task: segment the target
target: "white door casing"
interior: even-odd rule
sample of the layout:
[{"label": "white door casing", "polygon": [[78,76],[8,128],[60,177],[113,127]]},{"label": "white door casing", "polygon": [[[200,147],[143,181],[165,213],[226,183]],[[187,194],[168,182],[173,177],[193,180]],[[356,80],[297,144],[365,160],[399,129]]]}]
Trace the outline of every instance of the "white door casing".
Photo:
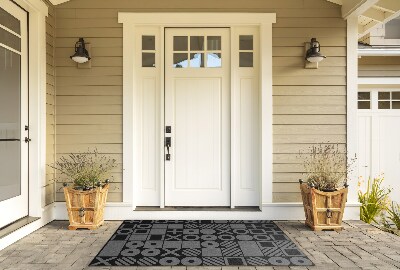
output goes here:
[{"label": "white door casing", "polygon": [[[166,28],[230,28],[231,43],[230,89],[231,131],[231,166],[231,207],[256,205],[257,206],[266,205],[272,202],[272,24],[276,19],[276,14],[259,13],[119,13],[119,22],[123,24],[123,76],[123,93],[124,97],[123,116],[123,158],[124,162],[123,175],[123,201],[134,209],[138,206],[157,206],[164,207],[164,157],[164,138],[165,134],[164,109],[165,73],[164,33]],[[254,53],[255,66],[239,68],[238,64],[239,50],[238,45],[240,35],[254,35],[255,51],[243,51],[243,53]],[[153,52],[141,50],[143,35],[154,35],[156,42],[155,67],[142,67],[143,53]],[[160,135],[156,137],[147,133],[149,125],[158,127],[153,129]],[[155,111],[150,111],[156,103],[160,104]],[[146,157],[150,152],[159,159]],[[151,85],[150,90],[143,88],[144,84]],[[250,154],[252,162],[247,162]],[[159,173],[148,173],[155,170]],[[256,181],[253,184],[245,181]],[[257,105],[251,109],[247,107]],[[251,131],[245,130],[250,127]]]},{"label": "white door casing", "polygon": [[[230,206],[230,75],[230,43],[229,28],[196,28],[192,29],[184,28],[167,28],[165,34],[165,126],[171,126],[172,130],[170,134],[164,134],[172,139],[170,150],[171,159],[165,161],[165,206]],[[174,51],[174,37],[182,38],[188,47],[186,51]],[[213,51],[207,46],[208,40],[215,37],[221,39],[221,48]],[[182,61],[183,67],[174,67],[173,56],[184,56],[192,58],[188,61]],[[220,63],[214,63],[216,54],[221,54],[222,63],[221,67],[208,67]],[[201,44],[192,44],[192,39],[203,43],[203,48],[192,48]],[[204,67],[197,67],[201,62]]]},{"label": "white door casing", "polygon": [[[24,138],[28,136],[28,131],[25,130],[25,125],[29,124],[28,117],[28,38],[27,29],[28,25],[27,18],[27,13],[19,7],[10,1],[0,1],[0,7],[17,19],[20,23],[20,33],[16,33],[6,26],[1,26],[2,30],[14,37],[20,39],[20,51],[0,43],[1,48],[6,50],[5,58],[6,64],[6,68],[16,64],[11,62],[16,58],[11,58],[11,54],[20,56],[20,92],[19,103],[14,106],[20,106],[20,114],[18,123],[0,123],[0,138],[12,137],[20,141],[0,143],[0,151],[6,151],[11,148],[10,144],[19,144],[20,150],[19,154],[12,152],[5,156],[0,156],[0,161],[6,170],[3,170],[2,177],[16,177],[21,179],[10,179],[10,181],[20,181],[20,190],[19,195],[0,201],[0,211],[2,214],[0,221],[0,228],[21,218],[28,215],[28,143],[24,143]],[[20,166],[16,164],[11,164],[10,162],[14,163],[20,157]],[[18,167],[20,168],[20,174],[12,172]],[[3,192],[7,189],[7,185],[2,187],[0,182],[0,187]],[[13,131],[18,130],[19,135]],[[1,112],[7,114],[6,110]],[[6,185],[7,179],[4,180]],[[3,110],[7,108],[3,106]],[[13,157],[14,153],[17,156]]]}]

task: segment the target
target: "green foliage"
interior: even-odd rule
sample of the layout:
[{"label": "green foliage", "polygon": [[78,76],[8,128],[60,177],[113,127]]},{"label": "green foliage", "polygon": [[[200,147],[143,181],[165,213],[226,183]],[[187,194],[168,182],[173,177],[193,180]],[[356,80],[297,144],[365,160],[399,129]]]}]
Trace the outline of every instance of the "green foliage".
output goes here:
[{"label": "green foliage", "polygon": [[338,144],[318,144],[318,145],[310,147],[308,152],[300,152],[299,158],[304,159],[303,163],[306,179],[309,185],[315,186],[317,189],[326,191],[333,190],[344,186],[347,182],[347,177],[352,170],[352,166],[355,160],[356,159],[350,159],[348,163],[346,152],[340,151]]},{"label": "green foliage", "polygon": [[116,160],[104,155],[98,153],[97,148],[92,151],[89,150],[86,152],[76,154],[72,153],[66,156],[62,156],[55,164],[55,166],[50,165],[50,167],[54,168],[61,174],[72,180],[75,188],[82,188],[86,189],[90,188],[94,188],[97,182],[101,182],[107,179],[111,172],[112,168],[116,167]]},{"label": "green foliage", "polygon": [[[383,211],[387,209],[390,202],[389,195],[391,191],[391,188],[386,188],[382,186],[382,182],[384,181],[384,177],[378,177],[373,179],[372,184],[370,179],[368,179],[366,192],[365,190],[364,194],[360,189],[358,192],[358,199],[361,204],[360,213],[360,219],[365,222],[369,224],[373,222],[378,223],[376,219]],[[359,182],[359,186],[362,184]]]},{"label": "green foliage", "polygon": [[395,225],[398,230],[400,230],[400,207],[398,203],[394,202],[392,202],[391,205],[391,207],[386,210],[388,216],[382,215],[382,218],[383,226],[389,229],[391,228],[391,224],[389,223],[387,219],[388,219],[392,222],[391,223]]}]

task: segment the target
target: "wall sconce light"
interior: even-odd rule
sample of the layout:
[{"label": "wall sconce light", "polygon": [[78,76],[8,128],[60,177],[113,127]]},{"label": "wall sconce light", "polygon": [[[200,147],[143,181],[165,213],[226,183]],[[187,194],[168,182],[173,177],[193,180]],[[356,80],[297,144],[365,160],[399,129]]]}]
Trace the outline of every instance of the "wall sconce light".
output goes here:
[{"label": "wall sconce light", "polygon": [[76,42],[75,47],[75,54],[69,57],[71,58],[71,59],[79,64],[85,63],[91,59],[88,52],[85,47],[85,43],[83,38],[79,38],[78,42]]},{"label": "wall sconce light", "polygon": [[316,38],[312,38],[310,42],[305,43],[306,56],[305,59],[306,59],[305,68],[318,68],[318,63],[327,57],[320,53],[320,45]]}]

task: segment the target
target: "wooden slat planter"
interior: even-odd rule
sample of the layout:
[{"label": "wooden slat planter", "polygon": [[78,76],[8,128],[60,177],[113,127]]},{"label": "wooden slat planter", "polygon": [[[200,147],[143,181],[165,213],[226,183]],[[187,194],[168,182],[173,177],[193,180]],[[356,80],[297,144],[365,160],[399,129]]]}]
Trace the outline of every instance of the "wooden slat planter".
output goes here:
[{"label": "wooden slat planter", "polygon": [[301,183],[300,186],[303,202],[305,215],[306,219],[305,224],[315,231],[326,230],[334,230],[338,231],[342,229],[342,221],[345,205],[347,198],[348,188],[344,188],[331,192],[324,192],[310,187],[305,183]]},{"label": "wooden slat planter", "polygon": [[68,228],[70,230],[75,230],[79,228],[83,228],[92,230],[96,229],[102,225],[104,221],[104,208],[107,198],[109,188],[109,184],[107,184],[102,187],[95,188],[88,191],[76,190],[72,188],[68,187],[64,187],[64,192],[70,224]]}]

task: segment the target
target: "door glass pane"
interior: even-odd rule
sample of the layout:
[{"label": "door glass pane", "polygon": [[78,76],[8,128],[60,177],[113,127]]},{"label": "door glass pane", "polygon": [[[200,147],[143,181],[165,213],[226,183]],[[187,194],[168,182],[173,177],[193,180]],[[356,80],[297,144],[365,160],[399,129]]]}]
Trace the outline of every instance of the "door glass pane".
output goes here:
[{"label": "door glass pane", "polygon": [[176,51],[187,51],[188,49],[188,37],[186,36],[174,36],[173,47],[175,52]]},{"label": "door glass pane", "polygon": [[4,10],[5,9],[0,8],[0,24],[4,26],[18,34],[20,34],[20,21]]},{"label": "door glass pane", "polygon": [[155,67],[155,53],[142,53],[142,67]]},{"label": "door glass pane", "polygon": [[142,50],[155,50],[155,36],[142,36]]},{"label": "door glass pane", "polygon": [[239,40],[239,49],[242,50],[253,50],[253,36],[251,35],[240,35]]},{"label": "door glass pane", "polygon": [[381,100],[390,100],[390,92],[378,92],[378,99]]},{"label": "door glass pane", "polygon": [[219,36],[208,36],[207,39],[207,50],[221,50],[221,37]]},{"label": "door glass pane", "polygon": [[14,49],[18,51],[22,50],[21,49],[21,42],[20,38],[3,29],[4,28],[0,28],[0,43],[1,43]]},{"label": "door glass pane", "polygon": [[173,67],[176,68],[184,68],[188,67],[188,54],[186,53],[174,53],[173,56]]},{"label": "door glass pane", "polygon": [[215,68],[216,67],[220,67],[222,66],[221,53],[208,53],[207,56],[207,67]]},{"label": "door glass pane", "polygon": [[190,56],[190,67],[204,67],[204,54],[202,53],[191,53]]},{"label": "door glass pane", "polygon": [[251,52],[240,52],[239,55],[239,67],[253,67],[253,53]]},{"label": "door glass pane", "polygon": [[378,101],[378,109],[390,109],[390,101]]},{"label": "door glass pane", "polygon": [[370,92],[358,92],[358,100],[370,100]]},{"label": "door glass pane", "polygon": [[392,104],[392,109],[400,109],[400,101],[393,101]]},{"label": "door glass pane", "polygon": [[191,36],[190,39],[190,50],[193,51],[203,51],[204,49],[204,37],[202,36]]},{"label": "door glass pane", "polygon": [[396,91],[397,92],[392,92],[392,99],[395,100],[400,100],[400,92]]},{"label": "door glass pane", "polygon": [[20,66],[21,60],[19,55],[0,46],[0,173],[0,201],[2,201],[17,196],[21,194],[20,170],[21,150],[20,112],[20,79],[21,81]]},{"label": "door glass pane", "polygon": [[358,109],[370,109],[370,101],[358,101]]}]

